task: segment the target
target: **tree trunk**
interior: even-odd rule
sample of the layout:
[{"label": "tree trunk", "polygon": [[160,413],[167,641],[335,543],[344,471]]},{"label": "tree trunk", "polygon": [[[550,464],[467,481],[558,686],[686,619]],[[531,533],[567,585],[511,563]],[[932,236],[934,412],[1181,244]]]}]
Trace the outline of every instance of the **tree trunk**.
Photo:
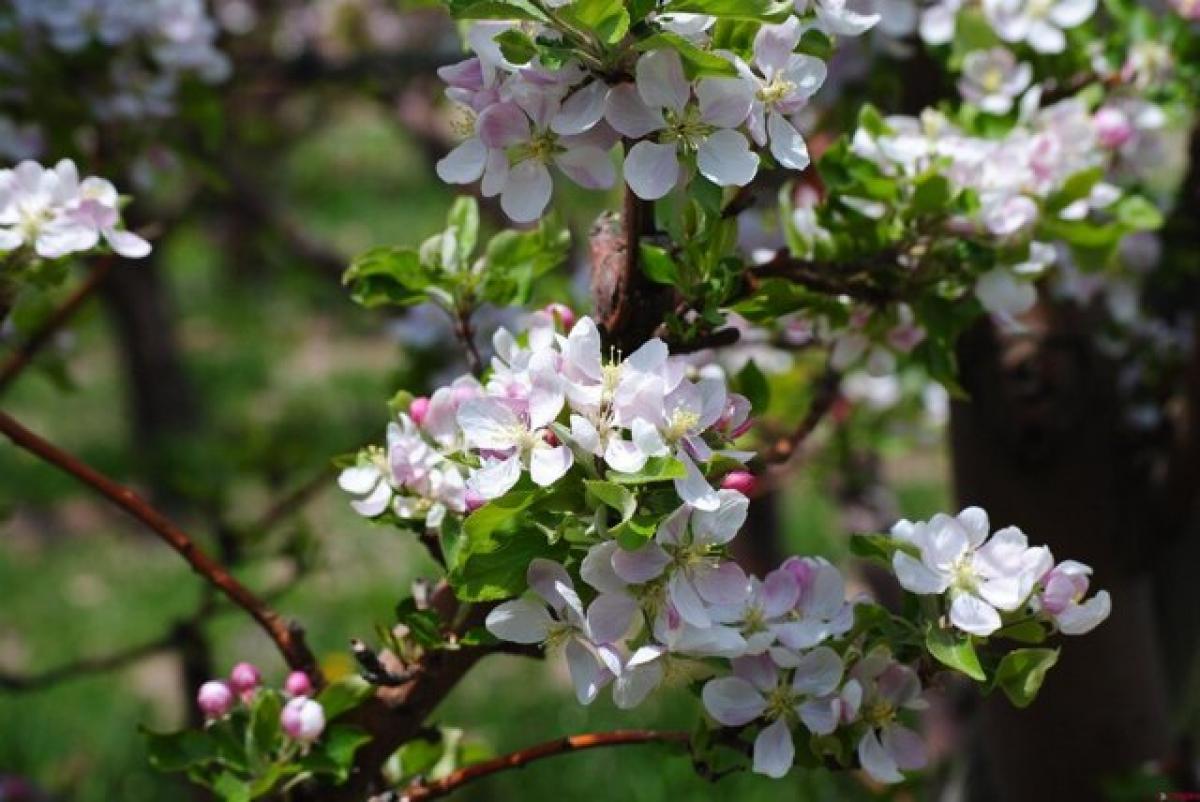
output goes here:
[{"label": "tree trunk", "polygon": [[1071,640],[1035,703],[1024,711],[1013,708],[1000,694],[984,702],[980,731],[988,788],[975,790],[971,798],[1018,802],[1101,799],[1103,780],[1132,773],[1148,759],[1164,756],[1169,751],[1168,705],[1152,584],[1147,569],[1154,533],[1147,511],[1149,480],[1131,457],[1137,441],[1125,433],[1114,365],[1095,350],[1088,316],[1073,308],[1044,309],[1025,337],[1002,336],[985,323],[966,335],[959,350],[963,384],[971,400],[954,404],[951,422],[954,480],[960,503],[981,505],[991,513],[993,526],[1018,525],[1035,541],[1048,543],[1057,558],[1074,558],[1093,566],[1098,586],[1109,589],[1113,600],[1113,616],[1093,633]]}]

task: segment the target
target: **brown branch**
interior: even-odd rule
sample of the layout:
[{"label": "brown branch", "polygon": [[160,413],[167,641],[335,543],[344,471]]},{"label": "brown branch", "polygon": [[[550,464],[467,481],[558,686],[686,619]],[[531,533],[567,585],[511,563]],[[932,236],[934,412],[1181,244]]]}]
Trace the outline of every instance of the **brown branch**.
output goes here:
[{"label": "brown branch", "polygon": [[117,262],[116,257],[111,255],[100,258],[86,278],[65,301],[43,323],[37,330],[6,359],[0,369],[0,394],[2,394],[30,363],[36,355],[54,336],[64,325],[68,323],[92,295],[104,280]]},{"label": "brown branch", "polygon": [[247,527],[247,531],[255,535],[262,535],[296,513],[329,486],[332,473],[330,469],[323,469],[311,478],[271,504],[258,518]]},{"label": "brown branch", "polygon": [[780,463],[788,461],[807,440],[830,411],[839,397],[841,374],[832,368],[827,368],[816,384],[814,396],[807,412],[795,430],[787,436],[779,439],[759,456],[767,463]]},{"label": "brown branch", "polygon": [[25,675],[0,671],[0,690],[15,692],[21,692],[41,690],[63,682],[87,676],[121,669],[150,656],[173,648],[176,638],[175,631],[161,637],[116,653],[99,657],[83,659],[47,670],[39,674]]},{"label": "brown branch", "polygon": [[455,335],[463,345],[469,368],[472,374],[478,377],[482,376],[484,363],[475,340],[475,333],[471,318],[471,310],[460,307],[452,313],[452,317]]},{"label": "brown branch", "polygon": [[888,274],[879,268],[895,265],[896,253],[889,251],[883,252],[862,263],[831,263],[817,262],[798,258],[786,250],[781,250],[769,261],[754,267],[750,273],[751,279],[766,278],[785,278],[823,295],[837,296],[844,295],[857,300],[874,304],[884,304],[897,299],[897,292],[881,285],[875,280]]},{"label": "brown branch", "polygon": [[189,536],[130,489],[116,482],[30,431],[9,415],[0,411],[0,431],[15,444],[74,477],[95,490],[149,528],[188,562],[192,569],[252,617],[274,642],[291,669],[306,671],[318,686],[324,682],[316,659],[305,642],[302,629],[296,623],[287,621],[235,578],[220,564],[199,548]]},{"label": "brown branch", "polygon": [[374,798],[373,802],[424,802],[446,796],[463,786],[500,772],[522,768],[530,763],[559,755],[599,748],[649,744],[689,744],[690,734],[680,731],[619,730],[610,732],[592,733],[562,737],[458,770],[439,780],[415,783],[398,792],[393,791]]}]

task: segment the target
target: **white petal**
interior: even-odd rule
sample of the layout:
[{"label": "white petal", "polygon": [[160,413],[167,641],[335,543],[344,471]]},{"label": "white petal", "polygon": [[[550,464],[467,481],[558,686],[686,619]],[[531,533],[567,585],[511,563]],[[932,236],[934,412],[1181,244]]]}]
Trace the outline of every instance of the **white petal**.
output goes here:
[{"label": "white petal", "polygon": [[484,397],[468,399],[458,408],[456,419],[469,445],[486,450],[506,450],[517,445],[517,435],[524,431],[525,427],[510,406],[496,398]]},{"label": "white petal", "polygon": [[804,139],[788,119],[776,112],[771,112],[767,118],[767,122],[771,153],[781,166],[790,169],[805,170],[810,164],[810,156]]},{"label": "white petal", "polygon": [[990,523],[988,515],[985,510],[975,505],[962,510],[956,517],[967,533],[968,541],[972,548],[977,548],[986,540],[990,530]]},{"label": "white petal", "polygon": [[635,443],[619,439],[615,437],[610,437],[605,453],[605,462],[614,470],[621,473],[635,473],[644,467],[648,457]]},{"label": "white petal", "polygon": [[571,640],[565,648],[565,652],[571,677],[575,688],[577,698],[580,703],[586,705],[594,701],[603,687],[612,679],[612,675],[602,667],[593,653],[577,640]]},{"label": "white petal", "polygon": [[753,100],[754,87],[742,78],[708,78],[700,81],[697,88],[697,96],[699,100],[702,119],[707,123],[722,128],[735,128],[748,118]]},{"label": "white petal", "polygon": [[701,173],[712,182],[720,186],[744,186],[754,179],[759,163],[759,158],[750,150],[749,143],[741,133],[726,129],[722,129],[713,133],[699,146],[697,164]]},{"label": "white petal", "polygon": [[393,491],[390,485],[385,481],[380,481],[371,494],[364,499],[351,502],[351,507],[360,515],[367,517],[375,517],[383,513],[391,502]]},{"label": "white petal", "polygon": [[784,777],[792,766],[795,755],[795,748],[791,733],[784,720],[779,719],[759,732],[755,740],[753,750],[753,772],[777,779]]},{"label": "white petal", "polygon": [[685,622],[699,628],[706,628],[710,626],[712,621],[700,596],[688,580],[683,571],[678,571],[670,577],[668,584],[669,599]]},{"label": "white petal", "polygon": [[621,134],[632,139],[639,139],[652,132],[660,130],[666,126],[665,120],[661,112],[646,105],[632,84],[622,84],[611,89],[606,102],[605,116],[610,125]]},{"label": "white petal", "polygon": [[627,154],[624,167],[625,180],[636,195],[643,200],[657,200],[667,195],[679,180],[680,168],[675,144],[660,144],[648,141],[640,141]]},{"label": "white petal", "polygon": [[491,611],[486,618],[485,625],[488,631],[498,639],[525,644],[541,643],[546,639],[553,621],[543,603],[530,599],[520,599],[502,603]]},{"label": "white petal", "polygon": [[792,687],[796,693],[809,696],[823,696],[833,692],[840,683],[844,668],[843,663],[839,655],[828,647],[820,647],[804,655],[799,661],[795,669]]},{"label": "white petal", "polygon": [[1071,605],[1055,618],[1061,630],[1066,635],[1081,635],[1091,631],[1108,617],[1111,611],[1111,600],[1107,591],[1100,590],[1091,599],[1080,605]]},{"label": "white petal", "polygon": [[504,460],[493,460],[471,474],[468,484],[485,499],[491,500],[505,495],[520,479],[522,467],[519,455],[515,454]]},{"label": "white petal", "polygon": [[148,256],[151,251],[151,244],[133,232],[122,230],[109,229],[104,232],[104,238],[116,253],[128,259],[139,259]]},{"label": "white petal", "polygon": [[901,551],[897,551],[893,557],[893,570],[901,586],[910,592],[921,595],[942,594],[949,585],[949,578],[932,570],[922,562]]},{"label": "white petal", "polygon": [[803,724],[813,733],[819,735],[826,735],[832,733],[837,727],[840,722],[841,705],[839,699],[835,697],[826,697],[807,701],[797,707],[797,711]]},{"label": "white petal", "polygon": [[745,523],[748,515],[749,498],[734,490],[724,489],[716,492],[717,505],[713,510],[697,510],[692,517],[693,534],[696,542],[706,545],[723,545],[733,540]]},{"label": "white petal", "polygon": [[514,222],[532,222],[540,218],[549,203],[553,188],[550,174],[545,165],[532,159],[528,159],[516,165],[509,171],[508,178],[501,195],[501,207]]},{"label": "white petal", "polygon": [[555,157],[555,165],[576,183],[585,188],[592,189],[607,189],[612,187],[616,179],[616,170],[608,153],[595,146],[576,146]]},{"label": "white petal", "polygon": [[621,709],[631,709],[639,705],[662,681],[664,673],[663,661],[659,660],[635,666],[633,664],[643,652],[653,651],[657,656],[661,651],[650,647],[643,647],[630,659],[630,666],[618,677],[613,690],[613,699],[616,706]]},{"label": "white petal", "polygon": [[866,773],[878,782],[887,784],[901,782],[903,778],[899,771],[895,761],[883,747],[875,730],[871,728],[862,738],[858,746],[859,762]]},{"label": "white petal", "polygon": [[660,576],[672,558],[656,543],[649,543],[633,552],[618,548],[612,553],[612,566],[618,577],[631,584],[642,584]]},{"label": "white petal", "polygon": [[531,455],[530,473],[533,481],[540,486],[545,487],[552,485],[568,472],[574,461],[573,454],[568,447],[560,445],[556,447],[540,446],[533,449]]},{"label": "white petal", "polygon": [[478,137],[473,137],[461,143],[436,164],[436,173],[442,181],[452,184],[468,184],[479,180],[483,174],[489,151]]},{"label": "white petal", "polygon": [[563,103],[561,108],[552,120],[550,128],[556,133],[563,135],[579,134],[591,129],[604,117],[608,88],[604,81],[595,80],[572,93]]},{"label": "white petal", "polygon": [[622,639],[632,624],[638,608],[636,601],[626,593],[606,593],[598,596],[587,609],[588,630],[592,639],[599,643],[614,643]]},{"label": "white petal", "polygon": [[745,680],[737,677],[723,677],[707,681],[702,692],[702,697],[705,708],[718,722],[727,726],[740,726],[748,723],[759,717],[766,707],[766,703],[761,693]]},{"label": "white petal", "polygon": [[981,599],[969,593],[957,593],[951,604],[950,619],[954,626],[965,632],[985,637],[990,635],[1001,627],[1000,616],[996,610]]},{"label": "white petal", "polygon": [[628,583],[615,572],[613,565],[613,555],[619,548],[616,541],[607,541],[590,547],[581,563],[580,570],[581,578],[589,585],[602,593],[623,593]]},{"label": "white petal", "polygon": [[656,109],[666,108],[678,112],[683,112],[690,98],[690,85],[684,73],[681,57],[676,50],[665,48],[647,53],[640,58],[636,66],[636,80],[638,92],[647,105]]},{"label": "white petal", "polygon": [[899,769],[906,771],[918,770],[924,768],[927,763],[926,747],[920,736],[912,730],[897,724],[893,724],[882,729],[882,743],[884,748],[896,763]]}]

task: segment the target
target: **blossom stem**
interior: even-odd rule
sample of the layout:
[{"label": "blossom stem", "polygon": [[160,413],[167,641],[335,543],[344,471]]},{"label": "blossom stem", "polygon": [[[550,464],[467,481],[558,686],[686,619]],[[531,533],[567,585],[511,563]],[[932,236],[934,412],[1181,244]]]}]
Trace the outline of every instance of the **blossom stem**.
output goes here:
[{"label": "blossom stem", "polygon": [[591,733],[562,737],[458,770],[439,780],[416,783],[399,792],[394,791],[377,798],[373,802],[422,802],[443,797],[469,783],[500,772],[523,767],[532,762],[558,755],[604,747],[635,745],[652,743],[689,744],[690,734],[682,731],[618,730],[610,732]]},{"label": "blossom stem", "polygon": [[116,482],[70,454],[35,434],[9,415],[0,411],[0,432],[9,438],[13,443],[88,485],[150,529],[187,561],[192,569],[220,591],[236,605],[249,613],[272,640],[290,667],[307,673],[319,688],[324,680],[316,659],[307,645],[302,629],[296,624],[288,621],[229,573],[227,569],[198,547],[190,536],[130,489]]},{"label": "blossom stem", "polygon": [[795,430],[789,435],[778,440],[760,456],[768,463],[781,463],[789,460],[814,431],[820,423],[832,409],[838,397],[841,384],[841,374],[829,367],[816,383],[814,396],[807,413]]}]

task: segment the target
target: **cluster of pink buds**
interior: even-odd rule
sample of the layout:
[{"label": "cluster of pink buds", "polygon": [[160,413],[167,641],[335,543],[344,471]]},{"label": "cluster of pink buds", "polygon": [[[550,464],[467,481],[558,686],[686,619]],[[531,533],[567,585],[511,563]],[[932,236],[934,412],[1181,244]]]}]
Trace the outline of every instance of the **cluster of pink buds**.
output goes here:
[{"label": "cluster of pink buds", "polygon": [[[232,668],[227,680],[215,679],[205,683],[197,690],[197,704],[207,721],[212,722],[227,717],[240,702],[245,705],[251,704],[262,687],[261,673],[255,665],[241,661]],[[281,711],[280,726],[289,738],[304,744],[312,743],[319,738],[325,727],[325,714],[322,705],[311,697],[314,690],[311,680],[304,671],[292,671],[283,684],[283,692],[289,699]]]}]

